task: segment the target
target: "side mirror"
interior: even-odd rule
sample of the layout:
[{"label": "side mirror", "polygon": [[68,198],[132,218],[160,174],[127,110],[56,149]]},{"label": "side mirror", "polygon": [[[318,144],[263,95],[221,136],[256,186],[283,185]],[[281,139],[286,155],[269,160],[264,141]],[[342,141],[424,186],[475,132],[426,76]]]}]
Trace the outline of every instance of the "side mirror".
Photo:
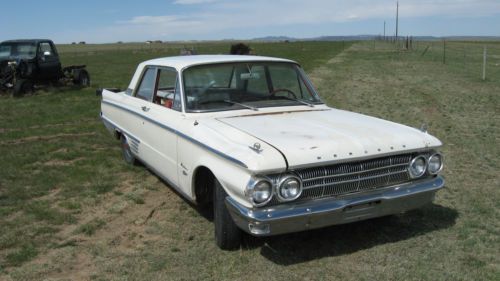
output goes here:
[{"label": "side mirror", "polygon": [[43,56],[50,56],[51,55],[50,51],[45,51],[43,54]]}]

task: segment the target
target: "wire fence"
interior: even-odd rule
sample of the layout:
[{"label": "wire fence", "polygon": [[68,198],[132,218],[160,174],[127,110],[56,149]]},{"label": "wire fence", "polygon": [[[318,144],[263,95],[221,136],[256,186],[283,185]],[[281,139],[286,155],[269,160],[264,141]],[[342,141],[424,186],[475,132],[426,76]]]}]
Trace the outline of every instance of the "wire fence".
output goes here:
[{"label": "wire fence", "polygon": [[448,66],[451,69],[473,79],[478,79],[486,81],[491,81],[500,82],[500,42],[496,41],[483,41],[479,42],[473,41],[451,41],[447,40],[425,41],[419,41],[413,40],[409,37],[402,40],[390,40],[373,42],[376,49],[387,48],[396,50],[400,53],[407,53],[409,56],[400,56],[401,59],[411,59],[421,61],[430,61]]},{"label": "wire fence", "polygon": [[[415,40],[411,37],[400,38],[396,41],[394,37],[381,37],[367,43],[372,44],[373,49],[386,49],[394,50],[399,59],[422,61],[430,61],[448,66],[450,70],[464,75],[471,79],[500,82],[500,41],[461,41],[441,40],[425,41]],[[183,50],[198,50],[202,53],[226,53],[230,44],[226,42],[212,42],[208,43],[192,42],[190,44],[182,43],[152,43],[148,44],[140,43],[107,44],[97,45],[63,45],[59,46],[60,53],[72,60],[81,61],[83,56],[86,63],[89,63],[94,55],[99,54],[130,56],[130,51],[138,57],[151,55],[160,56],[180,55]],[[283,49],[289,47],[283,42]],[[260,49],[265,49],[264,45],[260,44]]]}]

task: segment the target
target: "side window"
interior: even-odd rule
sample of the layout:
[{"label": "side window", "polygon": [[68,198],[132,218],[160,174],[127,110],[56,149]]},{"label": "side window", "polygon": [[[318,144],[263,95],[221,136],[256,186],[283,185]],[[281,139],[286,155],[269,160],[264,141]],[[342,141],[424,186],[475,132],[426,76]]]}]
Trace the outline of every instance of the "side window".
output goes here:
[{"label": "side window", "polygon": [[181,110],[180,87],[178,83],[178,78],[177,71],[173,69],[161,68],[159,71],[159,75],[158,86],[155,95],[154,102],[169,108],[179,111]]},{"label": "side window", "polygon": [[53,56],[55,55],[51,45],[49,43],[45,42],[41,43],[40,44],[40,55],[44,55],[47,51],[49,54],[49,56]]},{"label": "side window", "polygon": [[141,82],[136,94],[136,97],[147,101],[151,101],[152,99],[155,86],[156,78],[156,69],[154,68],[148,68],[144,74]]}]

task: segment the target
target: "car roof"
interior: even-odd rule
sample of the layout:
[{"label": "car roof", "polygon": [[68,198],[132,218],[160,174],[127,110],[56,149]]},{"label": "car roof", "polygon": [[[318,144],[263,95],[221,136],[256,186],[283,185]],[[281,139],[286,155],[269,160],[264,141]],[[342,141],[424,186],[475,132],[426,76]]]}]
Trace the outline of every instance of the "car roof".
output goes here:
[{"label": "car roof", "polygon": [[14,40],[8,40],[1,42],[0,43],[31,43],[48,42],[53,42],[49,39],[18,39]]},{"label": "car roof", "polygon": [[297,63],[290,60],[280,58],[260,56],[248,55],[188,55],[186,56],[177,56],[160,58],[146,61],[140,64],[143,65],[150,65],[172,67],[178,70],[191,66],[205,64],[219,63],[242,62],[258,61],[275,62],[282,62]]},{"label": "car roof", "polygon": [[296,62],[291,60],[279,58],[271,57],[248,55],[189,55],[185,56],[178,56],[159,58],[146,61],[140,63],[129,85],[128,89],[135,89],[138,83],[143,70],[147,66],[161,66],[174,68],[179,72],[185,68],[197,65],[210,64],[223,63],[246,62],[281,62],[299,64]]}]

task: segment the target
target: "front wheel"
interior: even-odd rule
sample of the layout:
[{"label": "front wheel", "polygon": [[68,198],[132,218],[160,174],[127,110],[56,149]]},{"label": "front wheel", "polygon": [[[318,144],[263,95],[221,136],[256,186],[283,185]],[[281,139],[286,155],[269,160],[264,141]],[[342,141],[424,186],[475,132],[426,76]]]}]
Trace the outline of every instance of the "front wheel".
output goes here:
[{"label": "front wheel", "polygon": [[227,208],[225,203],[225,199],[228,195],[218,181],[214,179],[214,186],[213,190],[214,194],[214,201],[213,199],[214,211],[215,237],[217,246],[224,250],[234,250],[239,248],[241,244],[241,240],[242,232],[236,225],[233,220]]}]

